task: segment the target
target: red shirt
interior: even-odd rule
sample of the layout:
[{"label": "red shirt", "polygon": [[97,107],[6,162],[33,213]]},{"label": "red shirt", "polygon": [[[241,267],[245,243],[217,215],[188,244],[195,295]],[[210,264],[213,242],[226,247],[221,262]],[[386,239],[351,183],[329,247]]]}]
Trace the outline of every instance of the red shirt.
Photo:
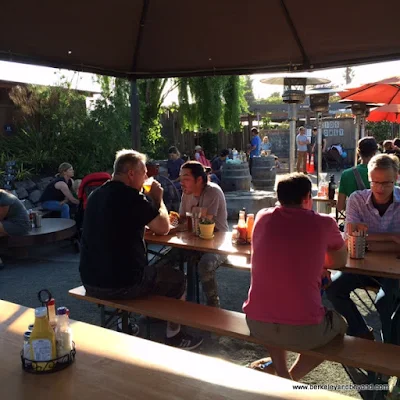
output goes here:
[{"label": "red shirt", "polygon": [[341,234],[334,219],[327,215],[318,214],[313,211],[300,208],[277,207],[261,210],[257,215],[254,227],[252,245],[252,277],[247,301],[244,303],[243,310],[250,319],[264,322],[294,325],[312,325],[321,323],[325,313],[320,294],[321,276],[327,250],[339,250],[344,244]]}]

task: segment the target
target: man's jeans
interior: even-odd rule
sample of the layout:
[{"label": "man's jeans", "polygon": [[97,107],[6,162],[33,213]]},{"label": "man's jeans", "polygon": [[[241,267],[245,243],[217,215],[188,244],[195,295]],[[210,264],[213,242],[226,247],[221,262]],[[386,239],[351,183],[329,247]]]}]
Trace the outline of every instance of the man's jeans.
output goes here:
[{"label": "man's jeans", "polygon": [[42,208],[46,210],[54,211],[58,211],[61,212],[61,218],[70,219],[70,209],[68,204],[65,203],[61,205],[59,201],[46,201],[42,203]]},{"label": "man's jeans", "polygon": [[326,293],[328,298],[333,305],[335,310],[346,318],[348,325],[347,334],[351,336],[358,336],[368,333],[368,328],[364,319],[354,303],[350,298],[350,294],[355,288],[370,287],[376,287],[380,289],[375,300],[375,305],[380,316],[382,327],[383,338],[385,342],[391,342],[391,318],[393,311],[394,302],[399,286],[399,281],[394,279],[375,277],[338,272],[333,276],[331,285],[327,288]]}]

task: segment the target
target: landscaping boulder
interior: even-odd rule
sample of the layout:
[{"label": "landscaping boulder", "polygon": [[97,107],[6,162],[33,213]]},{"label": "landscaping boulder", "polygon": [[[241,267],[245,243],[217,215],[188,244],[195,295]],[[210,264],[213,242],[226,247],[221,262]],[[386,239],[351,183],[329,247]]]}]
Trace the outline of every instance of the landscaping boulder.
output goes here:
[{"label": "landscaping boulder", "polygon": [[32,192],[35,188],[36,190],[36,184],[30,179],[26,179],[24,180],[19,182],[15,182],[15,186],[16,190],[24,188],[25,189],[29,192]]},{"label": "landscaping boulder", "polygon": [[42,194],[42,191],[38,190],[35,190],[31,192],[29,196],[29,199],[33,204],[37,204],[38,203],[40,198]]},{"label": "landscaping boulder", "polygon": [[34,205],[27,199],[26,199],[22,201],[24,205],[27,210],[35,208],[34,207]]},{"label": "landscaping boulder", "polygon": [[16,190],[16,194],[19,199],[24,199],[28,197],[29,195],[28,191],[24,188],[20,188]]},{"label": "landscaping boulder", "polygon": [[55,179],[54,177],[48,177],[40,179],[37,183],[37,188],[42,191],[47,187],[47,185]]}]

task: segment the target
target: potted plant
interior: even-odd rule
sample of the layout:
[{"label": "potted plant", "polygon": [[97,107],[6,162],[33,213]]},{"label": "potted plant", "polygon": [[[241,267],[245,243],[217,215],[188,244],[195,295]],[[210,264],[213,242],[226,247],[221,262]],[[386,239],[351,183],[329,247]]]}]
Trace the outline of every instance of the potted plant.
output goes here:
[{"label": "potted plant", "polygon": [[207,239],[209,239],[213,238],[214,234],[215,223],[212,219],[208,218],[202,218],[200,221],[199,225],[200,231],[200,237]]}]

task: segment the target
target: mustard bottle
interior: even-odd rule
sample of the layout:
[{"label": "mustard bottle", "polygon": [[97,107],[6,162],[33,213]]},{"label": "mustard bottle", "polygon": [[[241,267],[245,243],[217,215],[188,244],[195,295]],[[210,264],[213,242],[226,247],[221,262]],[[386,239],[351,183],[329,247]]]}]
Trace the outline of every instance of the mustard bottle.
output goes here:
[{"label": "mustard bottle", "polygon": [[30,352],[32,361],[36,361],[38,366],[45,370],[49,370],[54,367],[54,363],[46,363],[49,361],[56,358],[56,346],[55,333],[50,324],[47,315],[47,307],[39,307],[35,309],[35,321],[33,330],[30,336]]}]

